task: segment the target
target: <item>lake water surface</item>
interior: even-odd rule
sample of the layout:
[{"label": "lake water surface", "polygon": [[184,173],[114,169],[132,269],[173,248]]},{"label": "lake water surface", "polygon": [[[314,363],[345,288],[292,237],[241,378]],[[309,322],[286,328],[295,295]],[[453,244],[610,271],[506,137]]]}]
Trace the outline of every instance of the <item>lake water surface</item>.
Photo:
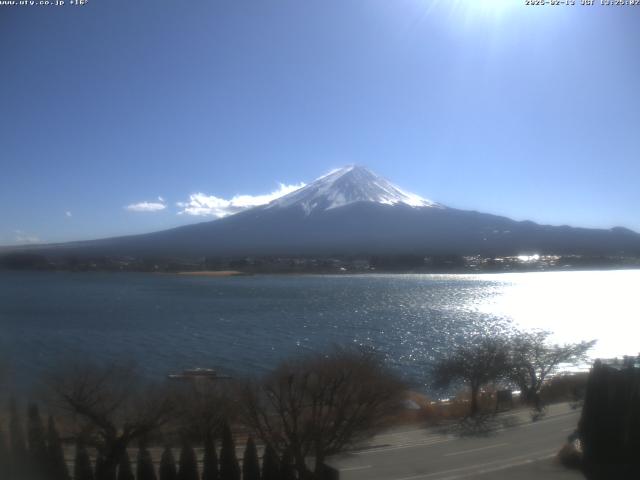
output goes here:
[{"label": "lake water surface", "polygon": [[160,377],[169,372],[194,367],[217,367],[234,375],[264,372],[285,357],[305,350],[321,350],[333,344],[372,344],[410,380],[420,385],[425,379],[425,367],[431,360],[488,325],[508,321],[525,328],[542,328],[552,330],[557,341],[599,340],[594,356],[636,355],[640,350],[640,270],[619,271],[560,272],[465,275],[404,275],[262,276],[215,278],[127,273],[0,272],[0,360],[12,373],[18,384],[66,361],[107,360],[134,360],[149,376]]}]

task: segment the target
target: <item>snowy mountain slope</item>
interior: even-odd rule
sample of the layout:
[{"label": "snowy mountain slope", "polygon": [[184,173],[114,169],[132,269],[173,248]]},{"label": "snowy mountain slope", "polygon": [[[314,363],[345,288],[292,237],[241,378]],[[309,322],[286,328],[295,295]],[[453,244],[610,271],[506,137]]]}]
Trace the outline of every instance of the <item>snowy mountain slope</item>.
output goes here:
[{"label": "snowy mountain slope", "polygon": [[348,166],[333,171],[319,178],[310,184],[298,190],[271,202],[266,208],[285,208],[298,205],[308,216],[313,212],[324,211],[345,206],[357,202],[369,202],[387,205],[404,205],[414,207],[422,207],[443,208],[443,206],[414,194],[406,192],[385,179],[360,166]]}]

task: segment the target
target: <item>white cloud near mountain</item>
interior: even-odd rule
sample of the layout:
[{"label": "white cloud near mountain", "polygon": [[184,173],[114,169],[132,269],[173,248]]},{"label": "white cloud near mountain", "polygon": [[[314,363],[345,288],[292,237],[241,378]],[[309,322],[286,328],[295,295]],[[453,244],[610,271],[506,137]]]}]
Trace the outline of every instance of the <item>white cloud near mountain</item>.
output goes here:
[{"label": "white cloud near mountain", "polygon": [[42,242],[40,238],[32,234],[30,234],[20,230],[15,230],[14,233],[15,235],[14,240],[16,244],[24,245],[25,244],[36,244]]},{"label": "white cloud near mountain", "polygon": [[305,186],[305,183],[291,185],[279,184],[279,188],[271,193],[260,195],[237,195],[229,199],[226,199],[202,193],[191,194],[188,201],[184,202],[178,202],[177,206],[181,208],[179,214],[198,216],[209,216],[220,218],[236,213],[249,208],[269,203],[274,200],[301,188]]},{"label": "white cloud near mountain", "polygon": [[166,204],[164,198],[159,196],[156,201],[145,201],[128,205],[125,208],[126,210],[136,212],[157,212],[166,209]]}]

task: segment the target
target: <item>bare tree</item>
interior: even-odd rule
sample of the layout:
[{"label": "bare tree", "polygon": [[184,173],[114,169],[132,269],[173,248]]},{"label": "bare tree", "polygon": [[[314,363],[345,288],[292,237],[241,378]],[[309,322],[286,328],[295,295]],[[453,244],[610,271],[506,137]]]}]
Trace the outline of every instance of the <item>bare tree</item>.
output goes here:
[{"label": "bare tree", "polygon": [[[244,418],[248,426],[268,445],[282,453],[287,451],[292,457],[300,479],[315,478],[315,472],[319,472],[327,456],[342,452],[349,446],[375,432],[388,415],[395,412],[404,394],[404,386],[382,363],[379,357],[369,350],[343,349],[336,348],[327,356],[311,355],[283,363],[260,383],[247,384],[243,391]],[[313,467],[309,466],[308,461],[313,461]]]},{"label": "bare tree", "polygon": [[561,345],[549,343],[548,339],[551,333],[547,331],[519,332],[510,340],[511,350],[510,362],[511,366],[510,379],[520,388],[523,399],[534,406],[539,412],[542,408],[540,397],[540,392],[546,380],[563,366],[575,365],[585,361],[587,357],[587,352],[595,345],[596,340]]},{"label": "bare tree", "polygon": [[232,390],[229,383],[206,379],[195,380],[172,385],[171,392],[176,406],[175,429],[180,431],[180,436],[189,438],[194,441],[205,443],[212,441],[221,436],[223,424],[234,419],[238,411],[237,403],[232,395]]},{"label": "bare tree", "polygon": [[171,417],[173,410],[173,402],[160,388],[144,383],[133,367],[128,365],[115,365],[103,366],[84,364],[69,368],[51,378],[50,385],[60,406],[72,415],[83,435],[90,434],[92,440],[103,457],[100,472],[96,471],[96,478],[114,480],[117,466],[128,445],[134,440],[143,438],[167,422]]},{"label": "bare tree", "polygon": [[508,345],[502,337],[483,337],[468,344],[457,348],[451,355],[438,361],[434,366],[433,373],[435,387],[448,387],[451,383],[458,381],[470,387],[471,397],[470,416],[474,417],[479,412],[478,396],[482,386],[506,376],[509,372],[508,356]]}]

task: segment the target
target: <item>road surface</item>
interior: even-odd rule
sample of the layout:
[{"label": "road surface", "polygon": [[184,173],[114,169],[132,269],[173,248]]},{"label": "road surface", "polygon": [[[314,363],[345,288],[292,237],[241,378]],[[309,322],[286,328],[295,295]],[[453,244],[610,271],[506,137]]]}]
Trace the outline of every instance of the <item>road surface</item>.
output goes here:
[{"label": "road surface", "polygon": [[332,459],[329,464],[340,471],[340,480],[408,480],[507,479],[582,479],[582,475],[574,471],[569,471],[558,465],[553,459],[571,432],[575,430],[579,417],[579,412],[572,410],[565,405],[553,406],[544,419],[534,422],[526,418],[528,412],[523,412],[502,416],[503,422],[511,417],[516,425],[498,429],[482,436],[471,436],[461,437],[456,434],[448,434],[426,429],[412,429],[390,432],[375,437],[367,448]]}]

